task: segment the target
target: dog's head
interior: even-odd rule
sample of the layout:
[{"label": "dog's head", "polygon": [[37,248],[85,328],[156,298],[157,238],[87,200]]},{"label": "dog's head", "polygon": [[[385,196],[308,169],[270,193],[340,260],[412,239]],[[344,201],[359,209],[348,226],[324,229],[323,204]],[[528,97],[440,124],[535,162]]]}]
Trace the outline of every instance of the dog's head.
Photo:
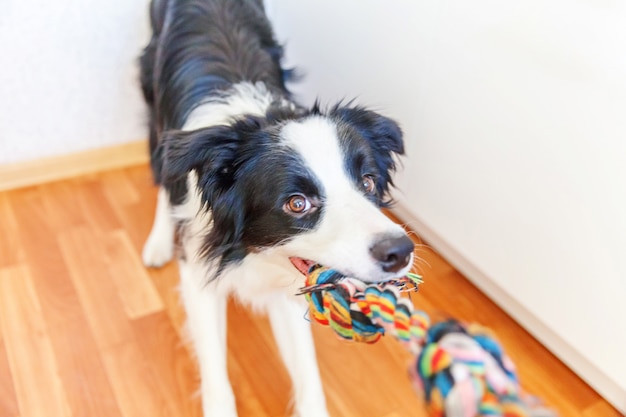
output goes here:
[{"label": "dog's head", "polygon": [[302,269],[308,260],[325,265],[348,275],[372,282],[398,277],[406,273],[412,264],[414,246],[401,227],[390,221],[379,209],[388,205],[387,195],[395,165],[394,156],[404,152],[401,130],[395,122],[374,112],[358,107],[336,106],[325,113],[316,108],[304,115],[291,115],[287,117],[247,117],[227,126],[216,126],[192,131],[167,133],[163,139],[163,177],[165,184],[183,177],[195,169],[203,202],[212,215],[212,226],[205,239],[205,257],[219,261],[221,269],[244,258],[247,254],[271,249],[294,260],[294,265]]}]

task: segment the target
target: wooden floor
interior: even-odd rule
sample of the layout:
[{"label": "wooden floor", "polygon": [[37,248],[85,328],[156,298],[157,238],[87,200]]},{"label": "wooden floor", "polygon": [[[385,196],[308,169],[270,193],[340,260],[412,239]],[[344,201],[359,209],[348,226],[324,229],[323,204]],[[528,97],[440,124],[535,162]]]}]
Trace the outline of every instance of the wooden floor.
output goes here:
[{"label": "wooden floor", "polygon": [[[0,417],[114,417],[201,416],[195,364],[181,337],[184,318],[176,292],[177,270],[173,263],[160,270],[145,270],[140,261],[140,250],[150,228],[156,195],[147,166],[142,166],[0,194]],[[620,415],[441,258],[423,245],[419,250],[425,283],[416,299],[417,306],[432,313],[481,322],[495,329],[518,366],[525,388],[541,396],[565,417],[604,417]],[[333,416],[380,417],[425,416],[420,402],[411,390],[406,375],[407,354],[391,338],[371,347],[340,342],[328,329],[314,326],[316,345],[330,411]],[[239,306],[230,306],[229,367],[241,417],[289,416],[290,385],[264,318],[255,317]]]}]

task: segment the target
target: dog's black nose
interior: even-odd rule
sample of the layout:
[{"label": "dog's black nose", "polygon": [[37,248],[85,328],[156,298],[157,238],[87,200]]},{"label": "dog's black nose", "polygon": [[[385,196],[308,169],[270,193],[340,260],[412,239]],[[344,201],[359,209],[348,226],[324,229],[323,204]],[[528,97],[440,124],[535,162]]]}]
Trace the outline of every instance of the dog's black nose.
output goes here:
[{"label": "dog's black nose", "polygon": [[377,260],[382,268],[384,272],[396,272],[407,266],[414,249],[414,243],[405,235],[398,237],[385,237],[375,243],[373,247],[370,250],[371,255]]}]

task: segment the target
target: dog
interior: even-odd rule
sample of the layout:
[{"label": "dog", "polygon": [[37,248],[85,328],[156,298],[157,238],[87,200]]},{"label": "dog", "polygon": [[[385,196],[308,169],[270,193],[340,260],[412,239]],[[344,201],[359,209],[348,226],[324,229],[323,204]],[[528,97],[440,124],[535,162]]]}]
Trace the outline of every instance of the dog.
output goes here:
[{"label": "dog", "polygon": [[154,268],[163,265],[176,255],[179,264],[181,297],[185,308],[190,339],[198,358],[204,416],[229,417],[237,416],[234,395],[228,379],[226,361],[226,302],[230,295],[255,309],[268,314],[277,344],[293,384],[295,414],[304,417],[328,417],[304,300],[294,295],[304,282],[303,275],[312,263],[319,263],[365,281],[378,282],[402,276],[412,267],[414,245],[401,227],[388,219],[379,209],[389,204],[388,194],[398,156],[404,153],[402,133],[396,122],[373,111],[346,102],[323,109],[318,104],[306,109],[295,102],[285,85],[292,72],[281,67],[282,47],[277,43],[261,0],[153,0],[149,8],[153,35],[140,57],[141,85],[149,111],[151,167],[159,189],[154,223],[142,253],[144,263]]}]

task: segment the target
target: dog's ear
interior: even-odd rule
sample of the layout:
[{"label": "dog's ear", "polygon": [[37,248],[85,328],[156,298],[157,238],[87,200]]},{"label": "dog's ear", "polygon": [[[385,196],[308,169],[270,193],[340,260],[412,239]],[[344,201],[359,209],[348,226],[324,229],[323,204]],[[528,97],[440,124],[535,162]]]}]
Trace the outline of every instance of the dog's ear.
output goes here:
[{"label": "dog's ear", "polygon": [[232,184],[235,169],[238,161],[239,149],[245,141],[248,135],[259,130],[262,126],[262,119],[249,117],[238,121],[231,125],[221,125],[190,131],[167,131],[163,133],[158,151],[163,162],[162,167],[162,179],[165,184],[176,182],[186,178],[188,173],[195,170],[198,176],[199,186],[203,187],[208,186],[216,190],[222,190]]},{"label": "dog's ear", "polygon": [[169,131],[162,135],[161,149],[163,161],[162,178],[165,185],[184,181],[188,173],[195,171],[197,175],[197,186],[201,193],[205,207],[211,210],[212,222],[211,230],[205,238],[203,253],[210,259],[220,259],[218,274],[227,263],[240,260],[247,254],[242,242],[245,211],[241,208],[245,206],[244,195],[238,191],[235,185],[238,168],[245,163],[245,155],[242,157],[242,149],[264,125],[264,118],[247,117],[231,125],[217,126],[191,131]]},{"label": "dog's ear", "polygon": [[389,206],[391,201],[382,199],[382,196],[386,196],[390,186],[393,186],[392,174],[396,168],[396,162],[393,154],[404,155],[404,147],[402,131],[396,122],[375,112],[359,107],[353,107],[337,105],[331,109],[329,116],[353,128],[371,147],[378,171],[376,186],[378,193],[381,198],[377,203],[382,207]]},{"label": "dog's ear", "polygon": [[192,131],[168,131],[163,133],[159,149],[163,161],[162,174],[163,182],[167,184],[183,179],[193,170],[209,173],[216,173],[223,172],[233,162],[238,140],[237,133],[229,126],[216,126]]},{"label": "dog's ear", "polygon": [[358,106],[354,107],[337,105],[330,110],[330,116],[350,125],[358,131],[370,144],[375,150],[389,153],[404,154],[404,145],[402,132],[398,124],[394,121],[373,111]]}]

